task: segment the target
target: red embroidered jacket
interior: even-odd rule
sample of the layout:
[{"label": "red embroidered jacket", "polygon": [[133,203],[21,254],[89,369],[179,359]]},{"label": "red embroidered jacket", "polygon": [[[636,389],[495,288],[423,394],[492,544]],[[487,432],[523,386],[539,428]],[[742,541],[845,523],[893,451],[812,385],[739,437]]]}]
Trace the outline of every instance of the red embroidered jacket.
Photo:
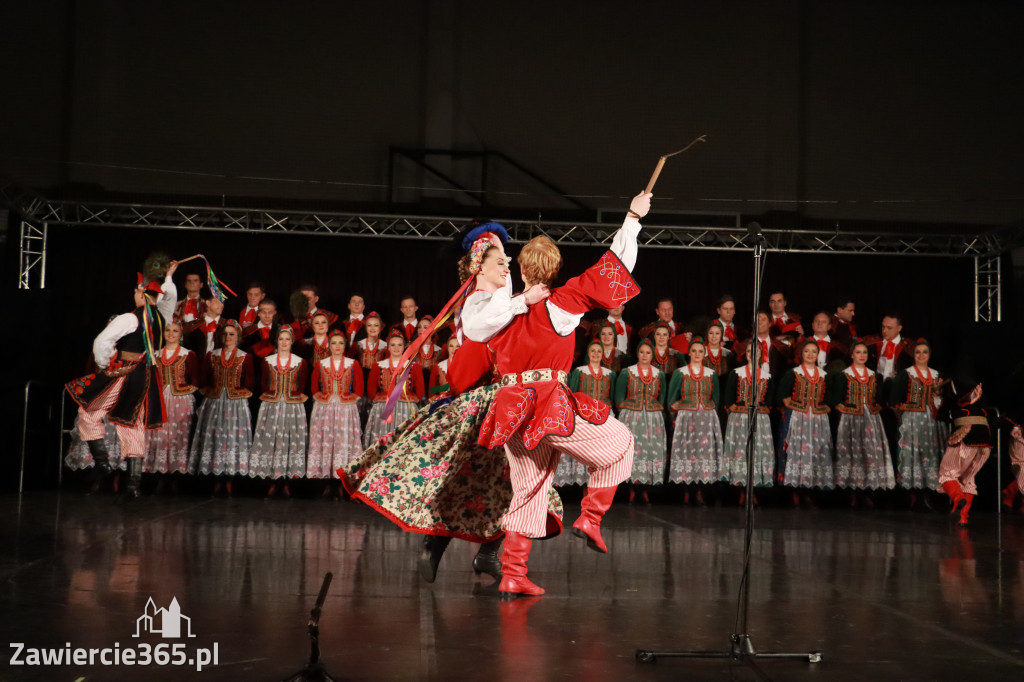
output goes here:
[{"label": "red embroidered jacket", "polygon": [[[383,360],[374,365],[365,386],[365,394],[373,402],[386,402],[388,398],[392,372],[389,365],[389,360]],[[399,398],[400,402],[416,403],[423,399],[425,393],[424,388],[424,379],[422,370],[418,364],[413,362],[405,387]]]},{"label": "red embroidered jacket", "polygon": [[[520,373],[535,369],[549,369],[568,373],[571,369],[574,347],[574,334],[560,335],[553,326],[549,304],[571,315],[581,315],[591,310],[617,307],[635,297],[640,290],[626,267],[611,251],[607,251],[596,264],[552,292],[548,301],[530,307],[527,313],[515,317],[489,344],[496,354],[499,374]],[[520,429],[525,448],[534,449],[546,435],[569,435],[574,432],[576,416],[596,424],[604,423],[609,413],[609,406],[581,393],[573,394],[565,384],[553,380],[501,387],[481,428],[478,443],[489,448],[500,447]]]},{"label": "red embroidered jacket", "polygon": [[338,396],[342,403],[356,403],[363,394],[364,390],[363,372],[355,361],[350,358],[343,358],[339,371],[335,372],[333,367],[332,358],[326,358],[315,365],[311,380],[311,392],[315,400],[322,403],[328,403],[334,395]]}]

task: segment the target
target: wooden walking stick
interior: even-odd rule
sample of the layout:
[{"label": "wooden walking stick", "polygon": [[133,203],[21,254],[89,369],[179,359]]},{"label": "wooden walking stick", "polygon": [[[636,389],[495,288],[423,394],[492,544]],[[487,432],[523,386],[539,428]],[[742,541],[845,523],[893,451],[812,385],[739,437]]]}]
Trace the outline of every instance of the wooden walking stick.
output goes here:
[{"label": "wooden walking stick", "polygon": [[706,135],[701,135],[693,140],[685,147],[677,151],[661,156],[658,161],[655,169],[651,177],[645,190],[645,193],[651,193],[658,178],[664,166],[667,159],[673,156],[680,154],[688,149],[698,142],[706,142]]}]

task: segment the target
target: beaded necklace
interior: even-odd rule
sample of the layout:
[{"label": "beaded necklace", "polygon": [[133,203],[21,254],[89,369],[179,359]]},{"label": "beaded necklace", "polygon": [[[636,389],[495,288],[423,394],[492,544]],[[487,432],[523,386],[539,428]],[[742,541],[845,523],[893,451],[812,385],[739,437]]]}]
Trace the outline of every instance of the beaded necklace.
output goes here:
[{"label": "beaded necklace", "polygon": [[863,376],[861,376],[856,366],[851,364],[851,369],[855,378],[860,384],[865,384],[869,381],[870,375],[869,371],[865,366]]},{"label": "beaded necklace", "polygon": [[655,346],[654,350],[654,360],[655,364],[663,365],[667,363],[670,357],[670,348],[666,346],[664,354],[661,354]]},{"label": "beaded necklace", "polygon": [[812,384],[816,384],[820,378],[820,371],[815,363],[813,366],[814,372],[813,377],[806,364],[803,366],[805,378]]},{"label": "beaded necklace", "polygon": [[168,359],[166,356],[167,346],[162,349],[160,357],[161,362],[163,365],[168,367],[173,365],[176,361],[178,357],[181,350],[181,346],[179,344],[175,349],[175,350],[172,356]]},{"label": "beaded necklace", "polygon": [[225,354],[224,349],[221,349],[220,360],[222,366],[226,369],[232,366],[235,360],[238,350],[237,346],[234,346],[231,351],[230,357],[229,355],[225,363]]},{"label": "beaded necklace", "polygon": [[289,353],[287,357],[286,361],[284,365],[281,364],[282,354],[278,352],[276,361],[277,369],[279,374],[286,374],[290,369],[290,362],[291,354]]},{"label": "beaded necklace", "polygon": [[699,382],[703,379],[703,365],[700,365],[699,368],[701,370],[699,374],[695,374],[694,371],[693,365],[692,363],[687,366],[690,376],[694,381]]}]

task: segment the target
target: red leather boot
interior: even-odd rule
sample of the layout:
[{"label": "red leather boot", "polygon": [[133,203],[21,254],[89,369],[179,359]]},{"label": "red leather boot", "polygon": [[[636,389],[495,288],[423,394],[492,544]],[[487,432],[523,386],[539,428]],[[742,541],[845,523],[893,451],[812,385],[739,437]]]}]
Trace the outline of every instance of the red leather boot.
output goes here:
[{"label": "red leather boot", "polygon": [[538,596],[544,594],[544,589],[531,582],[527,577],[527,563],[532,543],[532,539],[515,532],[505,532],[504,550],[501,557],[502,575],[499,585],[500,598],[504,600],[513,599],[522,596]]},{"label": "red leather boot", "polygon": [[941,486],[943,490],[951,500],[952,506],[950,513],[951,516],[956,517],[958,516],[966,503],[966,498],[959,484],[955,481],[945,481]]},{"label": "red leather boot", "polygon": [[1002,506],[1009,510],[1013,510],[1015,499],[1019,491],[1019,485],[1017,480],[1013,480],[1010,484],[1003,489],[1002,494]]},{"label": "red leather boot", "polygon": [[968,525],[968,513],[975,495],[964,493],[962,499],[965,501],[960,512],[959,519],[957,523],[958,526],[965,527]]},{"label": "red leather boot", "polygon": [[601,520],[613,501],[617,486],[610,486],[602,488],[588,488],[587,493],[582,501],[581,515],[573,525],[573,532],[576,536],[587,539],[587,547],[606,554],[608,549],[601,535]]}]

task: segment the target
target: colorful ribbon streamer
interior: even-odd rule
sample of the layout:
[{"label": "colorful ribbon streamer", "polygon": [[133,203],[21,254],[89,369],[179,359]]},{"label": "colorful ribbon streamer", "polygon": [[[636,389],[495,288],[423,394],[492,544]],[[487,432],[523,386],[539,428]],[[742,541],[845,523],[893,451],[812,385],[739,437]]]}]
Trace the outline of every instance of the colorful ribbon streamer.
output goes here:
[{"label": "colorful ribbon streamer", "polygon": [[386,423],[392,423],[392,414],[400,396],[405,388],[408,377],[414,364],[411,360],[427,340],[454,314],[456,306],[468,293],[476,278],[471,276],[444,306],[438,315],[423,332],[410,344],[399,361],[399,367],[404,367],[397,381],[393,375],[388,388],[389,396],[384,409],[383,416]]},{"label": "colorful ribbon streamer", "polygon": [[226,300],[228,292],[232,296],[238,296],[226,283],[218,279],[211,267],[207,258],[202,254],[197,254],[179,261],[179,265],[193,259],[200,258],[204,261],[206,268],[208,286],[213,296],[222,302]]}]

